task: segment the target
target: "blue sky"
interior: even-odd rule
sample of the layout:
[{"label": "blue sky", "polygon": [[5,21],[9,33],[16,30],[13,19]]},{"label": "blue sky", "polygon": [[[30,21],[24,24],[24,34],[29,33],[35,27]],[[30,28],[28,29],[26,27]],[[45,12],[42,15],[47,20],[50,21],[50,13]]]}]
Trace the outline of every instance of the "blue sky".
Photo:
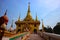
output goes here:
[{"label": "blue sky", "polygon": [[[8,28],[9,28],[12,22],[13,19],[14,21],[13,20],[14,24],[14,29],[15,27],[15,20],[16,22],[20,14],[21,20],[23,20],[24,19],[27,13],[28,6],[28,2],[30,2],[30,8],[32,17],[35,19],[36,15],[37,12],[38,20],[42,21],[40,20],[43,19],[45,27],[49,26],[48,25],[52,27],[52,28],[57,24],[55,23],[60,22],[60,0],[0,0],[0,16],[4,15],[4,13],[6,10],[7,8],[7,15],[9,19],[8,26],[7,24]],[[42,28],[40,25],[39,29]]]}]

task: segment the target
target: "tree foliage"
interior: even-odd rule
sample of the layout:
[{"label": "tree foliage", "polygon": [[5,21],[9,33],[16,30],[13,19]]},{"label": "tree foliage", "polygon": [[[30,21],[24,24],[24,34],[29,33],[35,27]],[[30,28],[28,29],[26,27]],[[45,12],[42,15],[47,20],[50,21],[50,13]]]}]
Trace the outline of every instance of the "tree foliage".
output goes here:
[{"label": "tree foliage", "polygon": [[53,29],[53,32],[57,34],[60,34],[60,23],[59,21]]},{"label": "tree foliage", "polygon": [[49,27],[44,27],[45,32],[53,33],[52,32],[52,28],[48,26]]}]

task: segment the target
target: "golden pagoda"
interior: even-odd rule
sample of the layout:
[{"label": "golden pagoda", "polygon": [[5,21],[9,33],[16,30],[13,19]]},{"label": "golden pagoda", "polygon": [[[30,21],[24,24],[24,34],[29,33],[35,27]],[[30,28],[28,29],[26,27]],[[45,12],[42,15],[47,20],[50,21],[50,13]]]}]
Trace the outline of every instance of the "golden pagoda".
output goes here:
[{"label": "golden pagoda", "polygon": [[30,3],[28,3],[28,7],[27,16],[21,21],[19,16],[18,20],[15,22],[16,26],[16,32],[19,33],[17,32],[21,33],[19,32],[25,32],[30,31],[32,34],[34,31],[38,31],[39,29],[40,22],[37,18],[37,14],[36,17],[36,19],[34,20],[31,15],[30,7]]}]

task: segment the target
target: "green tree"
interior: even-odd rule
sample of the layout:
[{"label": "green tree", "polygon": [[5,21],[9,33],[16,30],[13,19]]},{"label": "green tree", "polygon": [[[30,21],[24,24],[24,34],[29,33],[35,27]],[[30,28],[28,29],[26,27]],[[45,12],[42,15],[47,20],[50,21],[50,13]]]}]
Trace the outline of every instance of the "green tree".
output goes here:
[{"label": "green tree", "polygon": [[57,34],[60,34],[60,23],[59,21],[53,29],[53,32]]},{"label": "green tree", "polygon": [[45,32],[53,33],[52,32],[52,28],[49,26],[45,27],[44,28]]}]

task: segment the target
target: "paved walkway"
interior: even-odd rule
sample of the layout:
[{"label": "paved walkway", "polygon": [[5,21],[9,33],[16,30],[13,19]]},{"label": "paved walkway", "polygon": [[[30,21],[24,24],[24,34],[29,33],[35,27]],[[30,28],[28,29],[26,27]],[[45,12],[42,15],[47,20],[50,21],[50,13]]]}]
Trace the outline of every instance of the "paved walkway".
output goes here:
[{"label": "paved walkway", "polygon": [[29,38],[26,39],[28,40],[44,40],[37,34],[30,34]]},{"label": "paved walkway", "polygon": [[[30,34],[28,38],[25,40],[43,40],[43,38],[42,38],[37,34]],[[17,40],[21,40],[21,38],[17,38],[19,39],[15,39]]]},{"label": "paved walkway", "polygon": [[[43,40],[43,38],[42,38],[37,34],[30,34],[27,38],[24,36],[26,39],[27,40]],[[9,40],[9,38],[5,37],[4,36],[2,40]],[[20,38],[14,39],[17,40],[22,40],[21,36]]]}]

